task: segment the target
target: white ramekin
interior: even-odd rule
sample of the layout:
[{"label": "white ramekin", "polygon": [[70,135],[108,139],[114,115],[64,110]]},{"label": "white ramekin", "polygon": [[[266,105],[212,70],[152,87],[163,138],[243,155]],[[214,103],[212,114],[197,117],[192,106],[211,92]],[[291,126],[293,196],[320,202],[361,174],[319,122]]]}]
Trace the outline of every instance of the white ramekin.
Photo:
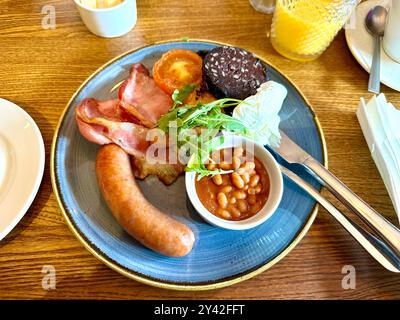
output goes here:
[{"label": "white ramekin", "polygon": [[136,0],[125,0],[121,3],[113,7],[100,9],[95,9],[84,6],[78,0],[74,0],[76,6],[84,23],[89,30],[96,35],[101,37],[112,38],[121,36],[127,33],[136,25],[137,19],[137,15]]},{"label": "white ramekin", "polygon": [[231,221],[220,218],[208,211],[201,202],[197,194],[195,186],[196,173],[192,172],[186,172],[185,179],[187,193],[192,204],[198,213],[209,223],[222,228],[234,230],[244,230],[256,227],[266,221],[277,209],[282,198],[283,190],[283,183],[282,174],[278,164],[269,151],[262,146],[240,136],[229,136],[225,138],[225,143],[217,149],[222,149],[234,147],[243,147],[249,151],[249,147],[253,149],[254,154],[261,162],[266,169],[270,180],[270,192],[266,203],[260,211],[255,215],[247,219],[239,221]]}]

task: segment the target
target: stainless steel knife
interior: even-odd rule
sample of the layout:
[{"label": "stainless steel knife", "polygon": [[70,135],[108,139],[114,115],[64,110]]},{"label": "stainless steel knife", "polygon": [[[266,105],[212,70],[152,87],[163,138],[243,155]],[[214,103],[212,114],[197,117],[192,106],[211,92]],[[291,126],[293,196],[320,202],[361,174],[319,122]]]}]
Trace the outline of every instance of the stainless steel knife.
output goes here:
[{"label": "stainless steel knife", "polygon": [[348,208],[356,214],[379,236],[398,254],[400,254],[400,230],[371,207],[359,197],[320,163],[288,137],[285,133],[281,131],[281,142],[279,147],[270,148],[290,164],[299,164],[305,167],[310,174],[320,182]]}]

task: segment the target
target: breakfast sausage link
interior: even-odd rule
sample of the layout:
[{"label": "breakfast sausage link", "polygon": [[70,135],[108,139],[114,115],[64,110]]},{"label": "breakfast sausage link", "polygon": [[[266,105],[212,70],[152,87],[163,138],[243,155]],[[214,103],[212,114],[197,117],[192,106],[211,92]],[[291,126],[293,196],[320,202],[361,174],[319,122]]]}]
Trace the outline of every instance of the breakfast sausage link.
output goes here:
[{"label": "breakfast sausage link", "polygon": [[177,257],[184,256],[190,252],[193,246],[195,239],[192,230],[187,226],[163,213],[148,202],[135,181],[130,162],[129,155],[121,148],[114,144],[110,144],[101,147],[96,160],[96,173],[100,189],[112,213],[121,226],[132,236],[144,245],[158,252],[168,256]]}]

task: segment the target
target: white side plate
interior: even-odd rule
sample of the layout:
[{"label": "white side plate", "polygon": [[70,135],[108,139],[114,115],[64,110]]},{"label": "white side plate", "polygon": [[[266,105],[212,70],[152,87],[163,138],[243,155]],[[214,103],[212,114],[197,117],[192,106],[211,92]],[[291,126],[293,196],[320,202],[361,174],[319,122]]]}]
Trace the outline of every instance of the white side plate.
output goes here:
[{"label": "white side plate", "polygon": [[[353,13],[351,20],[354,24],[353,28],[347,28],[345,32],[346,36],[346,40],[351,52],[355,58],[366,71],[369,72],[371,67],[373,55],[373,49],[374,43],[373,38],[366,29],[364,23],[368,11],[377,5],[388,7],[390,0],[370,0],[360,4]],[[382,48],[381,55],[381,82],[395,90],[400,91],[400,64],[391,59]]]},{"label": "white side plate", "polygon": [[0,240],[4,238],[16,225],[22,218],[29,208],[35,197],[39,188],[43,176],[45,160],[45,151],[43,139],[39,129],[33,119],[22,109],[13,103],[0,98]]}]

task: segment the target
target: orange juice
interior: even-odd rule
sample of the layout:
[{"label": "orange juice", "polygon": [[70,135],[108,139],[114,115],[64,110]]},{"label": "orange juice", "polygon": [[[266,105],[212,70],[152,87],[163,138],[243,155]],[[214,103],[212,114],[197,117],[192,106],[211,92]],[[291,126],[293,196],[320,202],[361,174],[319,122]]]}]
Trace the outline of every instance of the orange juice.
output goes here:
[{"label": "orange juice", "polygon": [[271,41],[274,48],[285,57],[296,60],[305,61],[316,59],[329,45],[337,33],[345,23],[358,1],[353,0],[277,0],[271,31]]}]

